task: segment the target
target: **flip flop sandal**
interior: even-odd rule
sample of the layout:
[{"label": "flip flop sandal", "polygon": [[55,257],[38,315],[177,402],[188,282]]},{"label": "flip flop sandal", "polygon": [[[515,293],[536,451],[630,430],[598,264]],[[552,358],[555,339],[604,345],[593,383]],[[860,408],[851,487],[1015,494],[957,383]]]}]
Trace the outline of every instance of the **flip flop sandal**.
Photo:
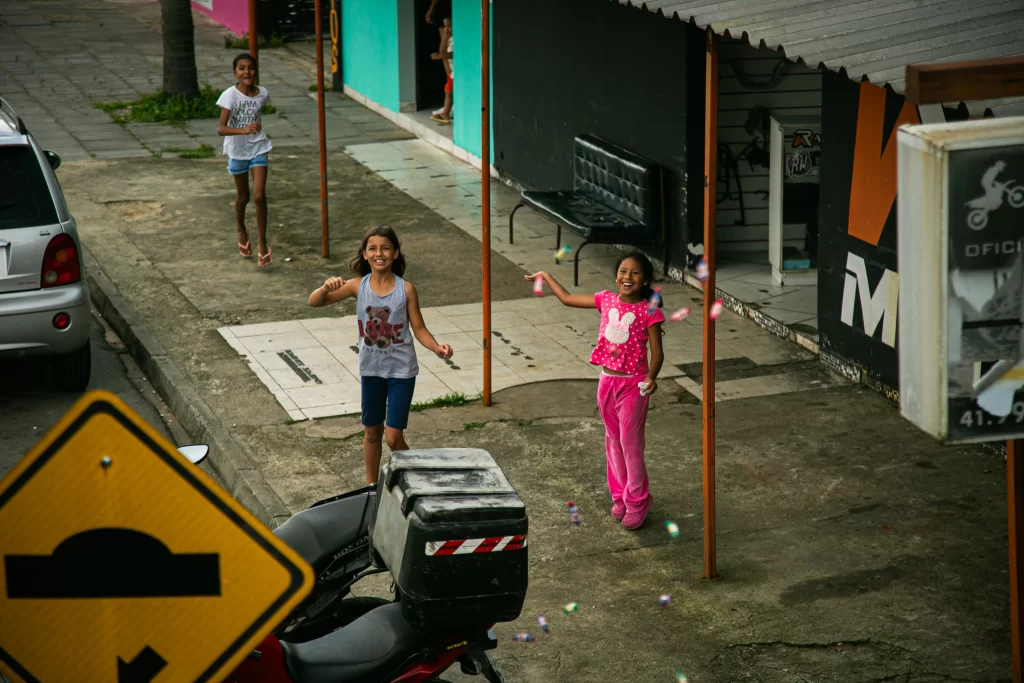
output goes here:
[{"label": "flip flop sandal", "polygon": [[247,241],[244,245],[239,242],[238,245],[239,249],[239,253],[241,257],[246,258],[251,257],[252,253],[252,249],[250,241]]},{"label": "flip flop sandal", "polygon": [[272,264],[272,250],[268,250],[267,254],[258,256],[258,264],[261,268]]}]

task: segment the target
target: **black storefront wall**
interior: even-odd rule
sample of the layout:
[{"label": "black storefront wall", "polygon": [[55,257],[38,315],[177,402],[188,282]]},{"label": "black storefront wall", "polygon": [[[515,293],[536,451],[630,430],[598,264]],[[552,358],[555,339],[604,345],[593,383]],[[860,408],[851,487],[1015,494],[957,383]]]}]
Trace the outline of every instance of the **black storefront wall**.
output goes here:
[{"label": "black storefront wall", "polygon": [[[874,88],[828,70],[823,75],[822,139],[828,142],[821,155],[818,296],[818,319],[821,350],[862,367],[870,379],[896,390],[899,385],[896,323],[898,294],[895,153],[889,156],[886,166],[891,169],[891,183],[868,183],[870,191],[853,192],[855,145],[866,145],[859,173],[880,177],[875,161],[883,159],[889,145],[896,146],[895,128],[902,122],[919,123],[916,107],[905,108],[906,98],[888,89],[874,89],[871,94],[884,99],[884,107],[875,109],[861,101],[865,88]],[[851,202],[870,203],[873,210],[857,212],[861,224],[850,227]],[[966,119],[966,108],[944,110],[946,121]],[[864,223],[865,212],[875,217],[876,224]]]},{"label": "black storefront wall", "polygon": [[[860,90],[859,84],[839,74],[824,72],[822,87],[822,139],[829,143],[821,155],[819,225],[818,321],[821,347],[863,367],[870,377],[889,386],[898,386],[898,365],[896,348],[883,341],[884,320],[879,320],[871,334],[866,332],[860,297],[874,295],[881,302],[886,293],[877,290],[887,270],[895,272],[897,268],[895,201],[890,209],[877,244],[872,244],[849,234],[849,217]],[[870,286],[870,292],[862,292],[863,277],[854,293],[852,321],[849,315],[849,300],[845,322],[843,313],[847,274],[856,279],[862,266]],[[883,143],[888,140],[904,98],[887,91],[885,121],[882,132]]]},{"label": "black storefront wall", "polygon": [[687,241],[701,243],[703,191],[704,34],[690,25],[606,0],[518,0],[514,3],[495,3],[493,11],[493,117],[495,165],[502,174],[532,189],[571,189],[573,137],[589,132],[655,161],[666,170],[666,227],[674,266],[686,265]]}]

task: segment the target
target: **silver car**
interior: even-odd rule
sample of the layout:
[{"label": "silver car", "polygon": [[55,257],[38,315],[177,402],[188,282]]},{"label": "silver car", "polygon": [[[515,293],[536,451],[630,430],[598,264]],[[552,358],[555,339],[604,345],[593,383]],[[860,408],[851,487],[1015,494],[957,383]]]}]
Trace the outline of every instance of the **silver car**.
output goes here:
[{"label": "silver car", "polygon": [[60,159],[54,152],[42,150],[23,122],[6,101],[0,98],[0,368],[14,360],[36,357],[50,357],[54,382],[61,388],[72,391],[84,390],[90,379],[91,358],[89,346],[91,311],[82,255],[75,221],[69,211],[54,171],[60,164]]}]

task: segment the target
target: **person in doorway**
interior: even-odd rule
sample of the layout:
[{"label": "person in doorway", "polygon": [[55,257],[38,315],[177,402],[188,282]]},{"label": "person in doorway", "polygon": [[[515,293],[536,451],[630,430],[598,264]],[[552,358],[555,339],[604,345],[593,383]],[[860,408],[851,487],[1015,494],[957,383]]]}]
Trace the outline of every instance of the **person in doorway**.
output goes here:
[{"label": "person in doorway", "polygon": [[403,434],[407,427],[416,379],[419,370],[413,339],[443,359],[452,358],[452,346],[438,343],[424,324],[415,287],[402,278],[406,265],[397,235],[391,226],[373,227],[367,232],[356,255],[349,263],[350,269],[362,277],[345,281],[342,277],[331,277],[309,296],[308,306],[318,307],[336,303],[351,297],[356,297],[359,337],[359,369],[361,388],[364,464],[367,482],[371,484],[378,482],[383,439],[392,451],[409,450]]},{"label": "person in doorway", "polygon": [[245,221],[246,208],[250,197],[248,173],[253,175],[253,199],[256,206],[258,265],[264,267],[272,264],[272,254],[266,239],[267,205],[265,192],[268,173],[268,154],[273,145],[262,128],[261,111],[269,99],[268,89],[255,84],[257,72],[256,59],[247,53],[241,53],[233,59],[233,69],[237,82],[221,94],[216,103],[222,109],[217,131],[224,137],[223,152],[228,158],[228,170],[234,177],[236,192],[235,208],[237,240],[240,255],[245,259],[253,254]]},{"label": "person in doorway", "polygon": [[[570,294],[547,272],[526,276],[527,280],[543,279],[561,303],[570,307],[599,309],[601,316],[598,342],[590,357],[590,363],[601,367],[598,389],[598,408],[605,425],[607,479],[612,501],[611,515],[626,529],[635,530],[644,523],[652,502],[644,457],[646,416],[650,397],[657,389],[656,379],[664,361],[661,326],[665,319],[661,309],[663,303],[651,288],[654,270],[647,256],[637,251],[621,257],[616,267],[616,292],[605,290],[592,295]],[[648,345],[652,361],[648,365]]]},{"label": "person in doorway", "polygon": [[439,123],[446,124],[451,124],[453,105],[453,45],[451,20],[446,18],[442,34],[442,42],[443,48],[442,52],[432,53],[432,59],[443,61],[447,77],[446,83],[444,87],[444,104],[443,108],[433,113],[431,119]]}]

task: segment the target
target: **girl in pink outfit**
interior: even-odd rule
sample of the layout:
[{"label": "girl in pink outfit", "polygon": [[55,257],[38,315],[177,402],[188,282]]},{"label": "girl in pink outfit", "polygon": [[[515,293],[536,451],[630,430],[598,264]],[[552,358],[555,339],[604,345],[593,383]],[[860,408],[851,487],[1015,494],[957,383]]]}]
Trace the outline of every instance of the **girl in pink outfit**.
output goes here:
[{"label": "girl in pink outfit", "polygon": [[[602,368],[598,389],[599,410],[606,429],[607,480],[613,504],[610,514],[627,529],[637,529],[644,523],[652,502],[644,459],[645,427],[649,398],[657,389],[656,379],[663,364],[661,325],[665,321],[659,298],[655,307],[651,308],[653,265],[643,253],[634,252],[620,259],[616,268],[616,292],[605,290],[592,295],[570,294],[546,271],[527,276],[528,281],[542,277],[560,302],[567,306],[579,308],[596,308],[601,314],[598,341],[589,362]],[[647,349],[649,343],[652,359],[649,365]]]}]

